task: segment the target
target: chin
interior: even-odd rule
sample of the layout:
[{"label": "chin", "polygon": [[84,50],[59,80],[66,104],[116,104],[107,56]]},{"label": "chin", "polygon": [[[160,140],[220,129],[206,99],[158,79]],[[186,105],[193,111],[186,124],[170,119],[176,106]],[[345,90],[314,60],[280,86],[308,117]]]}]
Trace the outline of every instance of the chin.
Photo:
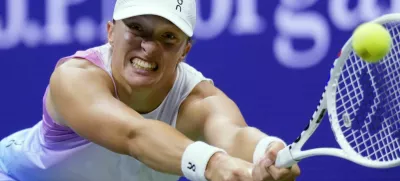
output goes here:
[{"label": "chin", "polygon": [[130,87],[135,88],[151,88],[155,87],[158,81],[158,80],[152,77],[134,76],[136,77],[128,76],[130,77],[126,77],[126,79]]}]

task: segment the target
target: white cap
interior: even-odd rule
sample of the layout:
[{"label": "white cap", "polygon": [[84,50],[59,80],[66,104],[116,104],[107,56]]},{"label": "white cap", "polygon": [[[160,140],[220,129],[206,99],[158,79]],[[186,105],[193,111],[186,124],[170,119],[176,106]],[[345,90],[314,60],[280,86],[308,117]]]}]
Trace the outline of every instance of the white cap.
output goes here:
[{"label": "white cap", "polygon": [[113,16],[113,20],[120,20],[131,17],[135,16],[144,15],[155,15],[160,16],[170,21],[174,24],[190,37],[192,37],[195,28],[196,18],[196,0],[117,0],[115,6]]}]

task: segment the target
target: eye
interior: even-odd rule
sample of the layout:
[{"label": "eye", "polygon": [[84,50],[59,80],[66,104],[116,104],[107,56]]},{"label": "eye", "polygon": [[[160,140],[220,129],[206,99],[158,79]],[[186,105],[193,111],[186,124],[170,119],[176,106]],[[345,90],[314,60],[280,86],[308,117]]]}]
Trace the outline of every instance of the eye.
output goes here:
[{"label": "eye", "polygon": [[143,29],[140,25],[136,24],[133,24],[129,25],[129,27],[132,31],[133,30],[141,32],[143,31]]},{"label": "eye", "polygon": [[175,40],[176,38],[176,36],[174,34],[170,33],[166,33],[162,36],[166,39],[169,40]]}]

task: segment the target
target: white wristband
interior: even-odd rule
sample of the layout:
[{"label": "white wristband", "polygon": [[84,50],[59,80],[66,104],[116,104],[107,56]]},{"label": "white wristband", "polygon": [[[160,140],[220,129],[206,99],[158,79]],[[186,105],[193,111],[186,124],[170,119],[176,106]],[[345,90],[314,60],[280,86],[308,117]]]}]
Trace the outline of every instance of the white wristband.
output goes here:
[{"label": "white wristband", "polygon": [[256,146],[255,150],[253,154],[253,163],[256,164],[264,155],[268,147],[272,142],[277,141],[281,142],[286,146],[287,146],[285,142],[281,139],[277,137],[272,136],[268,136],[266,137],[261,139]]},{"label": "white wristband", "polygon": [[192,181],[208,181],[205,177],[205,171],[209,160],[213,155],[214,153],[218,152],[222,152],[227,153],[224,150],[213,146],[211,146],[203,142],[199,141],[198,141],[189,145],[185,150],[182,157],[181,164],[181,169],[183,173],[186,178]]}]

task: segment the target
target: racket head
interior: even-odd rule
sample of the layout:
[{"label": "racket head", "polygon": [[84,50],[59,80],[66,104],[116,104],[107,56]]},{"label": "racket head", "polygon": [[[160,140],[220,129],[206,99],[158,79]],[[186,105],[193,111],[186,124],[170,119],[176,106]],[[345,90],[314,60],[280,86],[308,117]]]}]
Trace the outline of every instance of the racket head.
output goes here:
[{"label": "racket head", "polygon": [[330,80],[326,89],[328,116],[337,141],[340,146],[352,160],[357,162],[365,166],[386,168],[400,165],[400,44],[400,14],[390,14],[379,17],[371,22],[382,24],[390,33],[392,37],[392,46],[390,51],[382,60],[375,64],[365,62],[353,51],[350,38],[343,47],[339,57],[335,61],[331,73]]}]

